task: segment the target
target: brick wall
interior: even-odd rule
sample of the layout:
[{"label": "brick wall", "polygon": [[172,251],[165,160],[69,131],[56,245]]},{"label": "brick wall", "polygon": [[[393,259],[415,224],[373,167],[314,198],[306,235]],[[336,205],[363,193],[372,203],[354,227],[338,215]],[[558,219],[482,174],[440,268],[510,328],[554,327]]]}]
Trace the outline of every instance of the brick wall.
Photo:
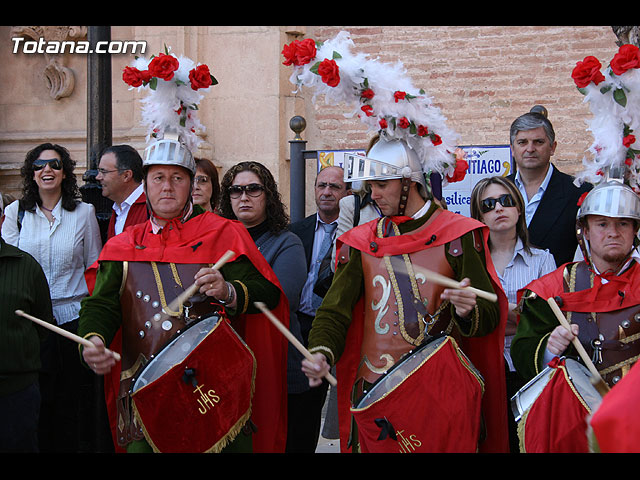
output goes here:
[{"label": "brick wall", "polygon": [[[463,145],[486,145],[509,144],[508,132],[511,121],[538,103],[545,106],[556,131],[558,146],[553,161],[559,168],[569,173],[579,170],[581,161],[593,140],[584,123],[590,114],[571,78],[571,72],[576,63],[588,55],[595,55],[605,66],[617,51],[616,38],[610,26],[351,26],[336,27],[317,26],[308,28],[307,36],[321,41],[331,38],[341,30],[350,31],[356,50],[388,62],[402,61],[415,86],[426,90],[448,119],[451,127],[459,133]],[[327,106],[320,102],[307,110],[309,124],[315,123],[306,136],[310,148],[364,148],[368,136],[358,119],[344,119],[345,108]]]}]

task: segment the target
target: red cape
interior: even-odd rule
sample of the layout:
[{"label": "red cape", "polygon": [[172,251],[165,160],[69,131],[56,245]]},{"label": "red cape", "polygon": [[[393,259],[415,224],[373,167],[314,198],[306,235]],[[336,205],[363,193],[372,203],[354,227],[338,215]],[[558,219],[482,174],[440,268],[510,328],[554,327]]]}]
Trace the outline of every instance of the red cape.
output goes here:
[{"label": "red cape", "polygon": [[[595,275],[593,288],[574,292],[564,292],[563,275],[567,263],[554,271],[530,283],[526,288],[532,291],[545,300],[552,297],[559,297],[563,300],[559,304],[561,311],[586,312],[608,312],[640,304],[640,266],[634,261],[631,267],[619,275],[604,275],[608,282],[602,285],[601,276]],[[518,292],[520,298],[524,289]]]},{"label": "red cape", "polygon": [[[279,305],[272,312],[287,328],[289,323],[289,310],[288,301],[274,272],[258,249],[245,228],[240,222],[225,219],[208,211],[190,219],[184,223],[172,221],[158,234],[153,234],[150,221],[127,228],[123,233],[108,240],[97,261],[146,261],[184,263],[214,263],[229,249],[236,254],[228,262],[245,255],[267,280],[280,288],[281,292]],[[259,431],[253,435],[253,450],[258,453],[284,452],[286,441],[287,384],[286,379],[288,343],[286,339],[269,320],[266,316],[261,314],[243,314],[234,323],[258,361],[252,418]],[[115,422],[115,397],[119,389],[119,364],[105,379],[105,395],[111,423]],[[109,348],[120,352],[120,336],[118,332]],[[91,291],[95,282],[90,278],[96,274],[95,270],[87,272],[87,282]]]},{"label": "red cape", "polygon": [[[485,225],[475,220],[442,209],[426,231],[429,237],[435,233],[436,239],[429,245],[434,247],[448,243],[475,229],[482,230],[486,262],[491,281],[498,298],[501,315],[498,327],[490,334],[483,337],[463,338],[461,348],[484,377],[485,383],[485,392],[483,398],[483,413],[487,428],[487,437],[480,447],[482,453],[504,453],[509,452],[505,372],[503,352],[508,303],[489,254],[488,243],[489,230]],[[350,430],[350,405],[351,388],[354,382],[358,363],[363,332],[363,307],[361,299],[353,312],[353,320],[348,332],[344,352],[336,366],[336,373],[339,378],[338,386],[339,424],[342,452],[347,451],[346,441]],[[420,251],[425,248],[425,232],[417,233],[408,233],[392,237],[378,238],[376,234],[377,219],[349,230],[337,239],[336,252],[344,244],[377,257]],[[411,219],[407,217],[391,217],[397,225]],[[368,245],[374,240],[378,247],[376,252],[372,252]]]},{"label": "red cape", "polygon": [[633,413],[640,400],[640,362],[636,362],[626,375],[605,395],[601,404],[594,413],[590,421],[590,425],[597,440],[600,452],[605,453],[640,453],[640,418]]}]

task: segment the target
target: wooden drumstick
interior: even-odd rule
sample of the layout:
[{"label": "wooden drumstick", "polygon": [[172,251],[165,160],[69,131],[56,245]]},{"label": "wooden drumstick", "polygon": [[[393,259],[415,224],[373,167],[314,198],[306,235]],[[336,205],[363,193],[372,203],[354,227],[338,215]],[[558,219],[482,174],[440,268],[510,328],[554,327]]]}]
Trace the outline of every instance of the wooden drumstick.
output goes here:
[{"label": "wooden drumstick", "polygon": [[[275,316],[271,311],[267,309],[265,304],[261,302],[254,302],[254,305],[262,311],[278,329],[305,357],[305,358],[315,364],[315,360],[312,355],[299,341]],[[325,377],[332,386],[337,386],[337,380],[328,371]]]},{"label": "wooden drumstick", "polygon": [[459,282],[443,275],[414,265],[414,271],[417,273],[422,273],[426,278],[426,279],[445,287],[462,290],[466,290],[471,291],[477,295],[477,296],[493,302],[496,302],[498,298],[496,294],[491,292],[487,292],[470,286],[462,287]]},{"label": "wooden drumstick", "polygon": [[[57,326],[30,315],[21,310],[17,310],[14,312],[18,315],[28,319],[58,334],[87,347],[97,348],[95,344],[88,340],[65,330]],[[113,356],[116,361],[120,361],[121,357],[118,353],[105,348],[105,351]]]},{"label": "wooden drumstick", "polygon": [[[610,390],[610,387],[606,384],[581,343],[577,337],[574,337],[572,341],[573,346],[576,348],[580,357],[592,375],[591,381],[598,392],[603,396]],[[571,327],[557,303],[553,297],[550,297],[547,301],[558,320],[561,325],[571,333],[572,333]]]},{"label": "wooden drumstick", "polygon": [[[191,297],[198,291],[199,287],[195,282],[177,297],[168,305],[167,310],[172,311],[176,311]],[[215,270],[219,270],[229,259],[235,255],[234,251],[228,250],[222,255],[218,261],[211,267]]]}]

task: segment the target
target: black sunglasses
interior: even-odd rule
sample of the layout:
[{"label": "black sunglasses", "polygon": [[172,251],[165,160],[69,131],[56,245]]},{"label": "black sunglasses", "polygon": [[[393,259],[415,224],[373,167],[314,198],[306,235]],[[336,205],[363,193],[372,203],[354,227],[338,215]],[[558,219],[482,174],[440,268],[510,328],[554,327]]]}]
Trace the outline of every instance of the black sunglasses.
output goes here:
[{"label": "black sunglasses", "polygon": [[481,201],[481,209],[482,213],[486,213],[493,210],[498,202],[504,207],[515,207],[516,205],[514,200],[511,194],[507,193],[502,195],[497,198],[487,198]]},{"label": "black sunglasses", "polygon": [[38,159],[33,162],[33,170],[38,171],[44,168],[48,164],[52,169],[57,170],[62,170],[62,164],[61,160],[57,159]]},{"label": "black sunglasses", "polygon": [[263,192],[264,188],[262,185],[253,183],[254,184],[242,185],[233,185],[228,188],[229,196],[234,199],[242,196],[243,192],[246,192],[247,195],[251,197],[258,197]]}]

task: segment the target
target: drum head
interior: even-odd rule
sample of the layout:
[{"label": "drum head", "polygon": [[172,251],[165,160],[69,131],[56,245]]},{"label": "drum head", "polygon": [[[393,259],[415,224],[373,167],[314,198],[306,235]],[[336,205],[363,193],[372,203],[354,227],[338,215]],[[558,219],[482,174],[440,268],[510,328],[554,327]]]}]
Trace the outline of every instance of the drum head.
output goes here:
[{"label": "drum head", "polygon": [[148,364],[135,382],[136,387],[131,396],[136,419],[141,426],[146,439],[155,452],[189,453],[218,452],[234,439],[250,417],[256,370],[256,361],[252,352],[224,318],[210,317],[191,326],[172,341]]},{"label": "drum head", "polygon": [[459,348],[453,337],[444,336],[435,339],[408,355],[383,377],[379,379],[351,410],[358,427],[358,436],[361,452],[384,453],[422,452],[426,453],[457,452],[476,452],[480,433],[481,405],[484,386],[482,378]]},{"label": "drum head", "polygon": [[170,369],[184,360],[206,337],[214,328],[220,319],[219,315],[214,315],[200,321],[190,326],[174,338],[148,363],[146,367],[137,377],[133,384],[132,392],[135,392],[146,385],[155,381]]}]

